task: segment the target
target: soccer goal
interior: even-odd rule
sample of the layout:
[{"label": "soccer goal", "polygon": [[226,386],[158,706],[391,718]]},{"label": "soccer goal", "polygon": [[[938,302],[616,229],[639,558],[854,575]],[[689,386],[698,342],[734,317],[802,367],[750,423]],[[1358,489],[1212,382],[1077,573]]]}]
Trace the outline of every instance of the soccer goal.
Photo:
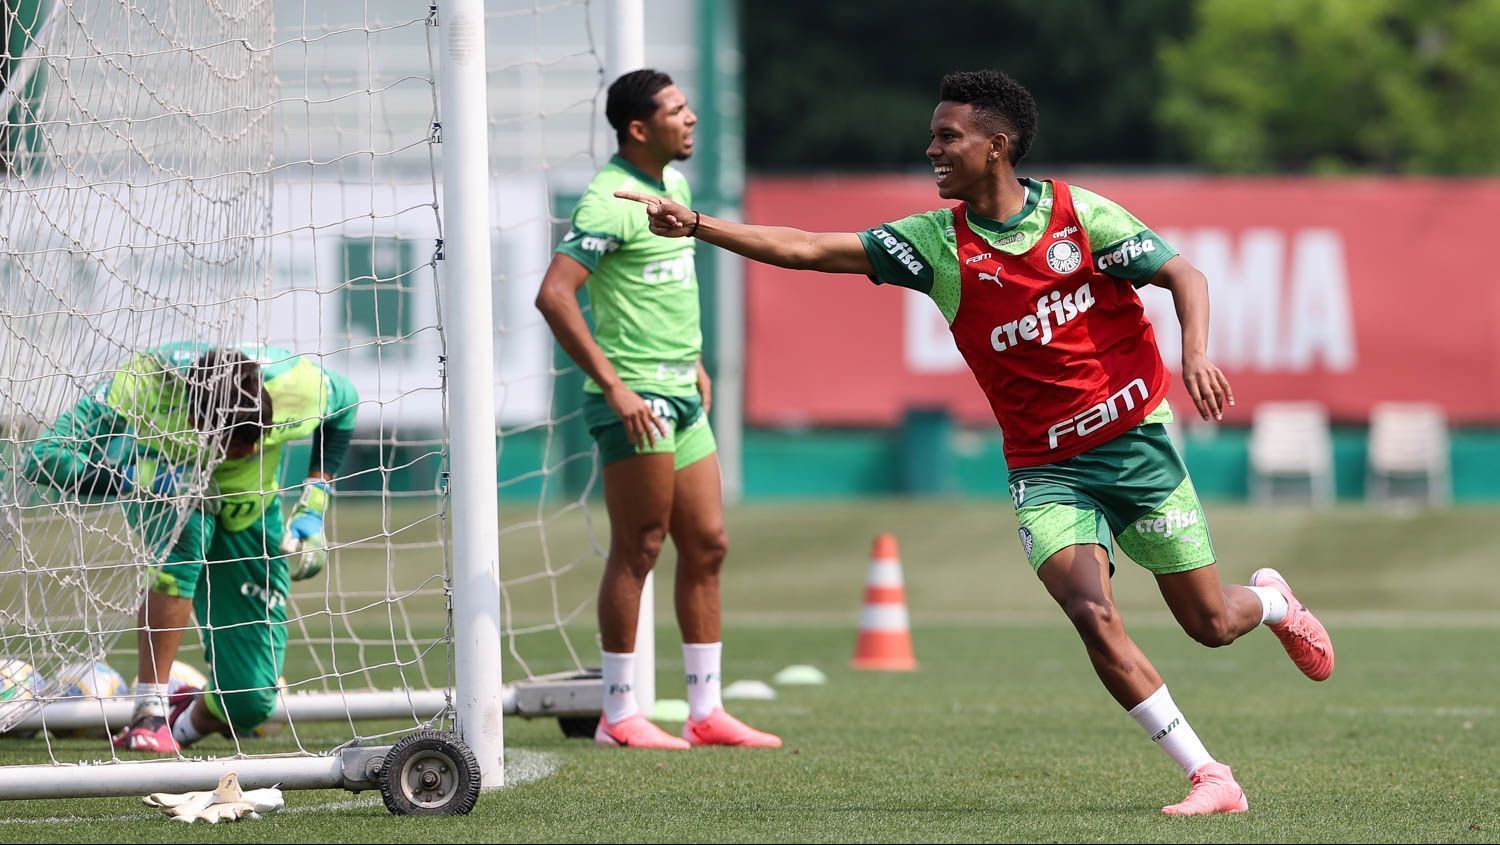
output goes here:
[{"label": "soccer goal", "polygon": [[[592,450],[553,388],[568,381],[531,301],[548,260],[570,160],[586,169],[605,154],[595,122],[605,82],[605,49],[591,40],[598,4],[296,0],[4,0],[0,125],[0,751],[31,764],[0,766],[0,799],[118,795],[209,789],[229,770],[247,787],[380,789],[394,812],[465,812],[480,788],[503,783],[502,714],[557,718],[566,733],[591,728],[600,704],[590,610],[602,553],[589,498],[597,482]],[[354,441],[328,510],[329,565],[288,590],[285,665],[271,716],[261,728],[151,761],[113,748],[105,738],[130,720],[139,608],[153,560],[213,494],[211,458],[189,468],[173,491],[97,494],[53,486],[27,463],[60,415],[113,380],[137,351],[177,343],[246,349],[269,367],[299,354],[350,378],[359,392]],[[130,438],[92,443],[104,472],[137,473]],[[287,447],[281,483],[290,506],[307,467],[306,443]],[[186,631],[179,657],[187,685],[208,668],[195,630]],[[154,532],[142,532],[131,508],[156,495]],[[559,129],[588,142],[560,148],[548,138]],[[192,435],[160,430],[136,438]]]}]

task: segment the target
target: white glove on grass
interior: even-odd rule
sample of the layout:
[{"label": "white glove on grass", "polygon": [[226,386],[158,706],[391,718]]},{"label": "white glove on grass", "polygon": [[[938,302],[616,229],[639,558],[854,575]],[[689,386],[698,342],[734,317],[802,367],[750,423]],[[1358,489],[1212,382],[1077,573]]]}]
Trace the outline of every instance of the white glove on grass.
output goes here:
[{"label": "white glove on grass", "polygon": [[212,824],[246,818],[254,820],[261,818],[261,813],[273,812],[285,806],[280,788],[271,788],[243,791],[234,772],[223,775],[216,790],[181,793],[156,793],[143,797],[144,804],[157,808],[174,820],[192,823],[200,819]]}]

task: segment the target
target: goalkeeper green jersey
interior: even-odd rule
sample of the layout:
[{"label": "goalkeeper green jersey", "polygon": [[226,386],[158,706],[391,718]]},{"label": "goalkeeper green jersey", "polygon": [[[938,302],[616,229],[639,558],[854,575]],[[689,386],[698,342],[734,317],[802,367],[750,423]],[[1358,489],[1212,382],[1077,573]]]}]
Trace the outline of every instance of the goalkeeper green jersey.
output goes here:
[{"label": "goalkeeper green jersey", "polygon": [[[354,429],[358,396],[350,379],[321,367],[312,359],[286,350],[243,344],[235,348],[260,364],[263,382],[272,402],[273,419],[256,452],[242,459],[221,461],[212,477],[218,491],[219,523],[229,531],[239,531],[255,522],[277,491],[283,444],[309,436],[322,425],[345,430]],[[108,383],[96,390],[87,405],[98,419],[70,421],[74,441],[84,432],[129,433],[141,457],[178,465],[201,466],[208,462],[204,441],[188,420],[185,375],[203,354],[215,346],[183,341],[136,352]],[[68,486],[90,469],[92,457],[75,443],[61,442],[57,448],[41,448],[47,441],[39,443],[40,474],[58,486]]]},{"label": "goalkeeper green jersey", "polygon": [[[653,234],[638,204],[613,197],[614,192],[624,190],[664,196],[691,207],[691,192],[685,177],[671,166],[665,168],[662,182],[654,180],[617,154],[596,175],[572,214],[571,227],[555,250],[574,259],[590,271],[587,288],[593,319],[595,340],[627,386],[634,390],[678,397],[696,393],[697,367],[702,345],[698,288],[694,264],[695,242],[690,238],[666,238]],[[601,388],[590,379],[584,389],[597,393]]]}]

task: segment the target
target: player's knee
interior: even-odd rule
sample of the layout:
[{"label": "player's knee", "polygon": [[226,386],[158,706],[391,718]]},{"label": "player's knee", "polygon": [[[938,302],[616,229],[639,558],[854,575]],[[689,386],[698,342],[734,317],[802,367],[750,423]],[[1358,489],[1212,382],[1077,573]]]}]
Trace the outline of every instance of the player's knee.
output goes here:
[{"label": "player's knee", "polygon": [[1203,614],[1182,622],[1185,631],[1192,639],[1205,646],[1213,648],[1221,647],[1232,643],[1237,637],[1227,614]]},{"label": "player's knee", "polygon": [[641,528],[638,533],[638,548],[641,556],[654,563],[661,551],[668,535],[667,526],[662,523],[653,523]]},{"label": "player's knee", "polygon": [[710,531],[695,541],[695,558],[697,558],[697,567],[704,575],[717,577],[727,556],[729,546],[727,531],[721,527],[716,531]]},{"label": "player's knee", "polygon": [[1064,602],[1064,609],[1069,619],[1086,642],[1102,641],[1114,630],[1119,627],[1118,613],[1112,602],[1101,597],[1075,597]]},{"label": "player's knee", "polygon": [[678,566],[678,580],[697,587],[709,586],[716,588],[721,576],[724,560],[727,553],[727,544],[722,546],[712,547],[699,546],[679,555]]},{"label": "player's knee", "polygon": [[654,567],[668,536],[666,523],[652,521],[618,537],[617,549],[621,554],[617,555],[638,577],[643,577]]},{"label": "player's knee", "polygon": [[231,692],[221,692],[217,693],[224,716],[235,731],[242,734],[251,730],[263,723],[271,714],[276,705],[277,691],[273,682],[268,688],[250,689]]}]

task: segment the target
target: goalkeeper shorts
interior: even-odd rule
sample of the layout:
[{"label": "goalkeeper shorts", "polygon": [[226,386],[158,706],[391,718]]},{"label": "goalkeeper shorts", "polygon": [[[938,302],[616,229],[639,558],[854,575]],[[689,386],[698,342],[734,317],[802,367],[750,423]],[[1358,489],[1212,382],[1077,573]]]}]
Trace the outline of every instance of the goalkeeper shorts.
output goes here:
[{"label": "goalkeeper shorts", "polygon": [[211,694],[204,698],[210,713],[243,733],[259,725],[273,710],[285,658],[287,605],[290,583],[286,558],[277,552],[283,531],[279,501],[274,499],[261,518],[244,531],[228,532],[210,515],[192,512],[164,564],[152,569],[151,591],[191,599],[208,669]]}]

